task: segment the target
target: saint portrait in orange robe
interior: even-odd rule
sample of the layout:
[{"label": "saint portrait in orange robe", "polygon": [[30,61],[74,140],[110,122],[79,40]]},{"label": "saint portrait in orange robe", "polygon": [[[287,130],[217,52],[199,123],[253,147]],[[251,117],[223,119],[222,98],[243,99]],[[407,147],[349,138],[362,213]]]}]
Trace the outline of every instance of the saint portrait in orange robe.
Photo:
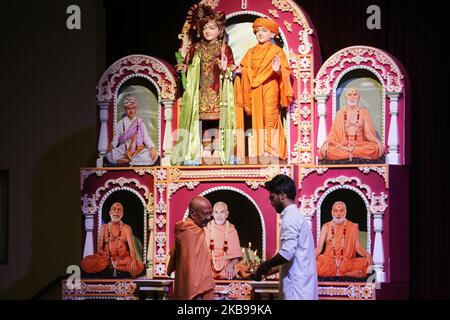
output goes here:
[{"label": "saint portrait in orange robe", "polygon": [[229,214],[227,205],[223,202],[216,202],[213,208],[213,212],[214,220],[209,222],[205,229],[204,227],[206,243],[210,252],[211,266],[213,273],[214,279],[226,279],[230,280],[234,278],[238,272],[236,265],[239,263],[243,256],[237,231],[234,225],[227,220]]},{"label": "saint portrait in orange robe", "polygon": [[358,90],[354,88],[349,88],[346,94],[347,105],[338,111],[334,120],[329,134],[325,142],[320,149],[319,154],[319,159],[336,160],[347,160],[352,161],[353,158],[359,158],[371,160],[378,160],[384,153],[384,144],[378,139],[370,114],[368,110],[358,105],[360,98]]},{"label": "saint portrait in orange robe", "polygon": [[[333,204],[332,211],[333,220],[323,225],[316,251],[317,267],[317,276],[328,277],[344,276],[361,278],[367,276],[368,269],[372,263],[372,258],[363,247],[359,244],[359,231],[358,224],[353,223],[346,219],[346,207],[345,203],[339,201]],[[324,244],[326,244],[325,250],[322,254]]]}]

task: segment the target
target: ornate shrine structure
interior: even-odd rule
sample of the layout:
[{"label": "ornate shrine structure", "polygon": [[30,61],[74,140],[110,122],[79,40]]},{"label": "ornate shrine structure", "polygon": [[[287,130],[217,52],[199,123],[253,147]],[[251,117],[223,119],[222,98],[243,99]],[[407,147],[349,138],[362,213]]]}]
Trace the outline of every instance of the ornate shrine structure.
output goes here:
[{"label": "ornate shrine structure", "polygon": [[[99,246],[101,225],[107,220],[109,207],[118,200],[124,207],[124,222],[131,226],[138,245],[139,258],[145,265],[145,273],[137,279],[83,279],[81,288],[71,289],[63,282],[63,299],[113,298],[117,299],[170,298],[173,279],[167,273],[167,256],[174,241],[174,224],[185,217],[190,199],[197,195],[204,195],[213,202],[220,200],[230,203],[230,220],[239,232],[242,248],[250,243],[262,259],[268,259],[277,252],[279,218],[271,205],[263,185],[277,174],[284,174],[293,178],[298,187],[297,204],[309,222],[317,244],[322,224],[330,220],[332,203],[338,200],[347,202],[348,218],[359,225],[360,241],[373,258],[373,273],[366,279],[333,278],[319,279],[319,298],[324,299],[351,299],[362,300],[407,298],[409,293],[409,191],[410,134],[408,77],[400,62],[383,50],[358,44],[341,50],[322,62],[319,44],[314,26],[305,12],[292,0],[217,0],[211,1],[214,10],[226,12],[229,42],[238,63],[254,38],[250,25],[256,17],[269,17],[279,24],[281,44],[290,62],[295,99],[283,117],[288,149],[288,160],[275,163],[248,163],[226,166],[169,166],[175,139],[173,133],[178,127],[181,104],[178,75],[173,67],[162,59],[144,55],[127,56],[117,61],[108,68],[99,81],[97,99],[99,118],[97,166],[92,168],[82,168],[80,172],[81,209],[84,217],[83,234],[83,257],[94,254]],[[377,136],[385,147],[385,155],[375,161],[354,158],[343,161],[319,160],[319,150],[326,140],[335,117],[346,101],[344,93],[347,88],[358,88],[361,96],[360,105],[369,110]],[[119,120],[124,97],[132,93],[138,100],[138,117],[142,118],[160,157],[154,166],[119,167],[108,164],[105,156]],[[242,280],[216,281],[216,297],[229,299],[276,298],[279,283],[275,278],[260,283]],[[185,55],[188,46],[186,22],[181,34],[181,55]]]}]

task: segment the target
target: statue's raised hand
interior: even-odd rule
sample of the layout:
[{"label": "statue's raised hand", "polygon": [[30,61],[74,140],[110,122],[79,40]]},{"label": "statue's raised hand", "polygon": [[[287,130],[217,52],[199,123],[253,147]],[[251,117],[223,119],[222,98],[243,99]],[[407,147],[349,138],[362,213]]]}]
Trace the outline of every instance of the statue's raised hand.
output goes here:
[{"label": "statue's raised hand", "polygon": [[279,73],[281,68],[281,60],[279,56],[277,54],[272,61],[272,66],[273,70],[275,73]]}]

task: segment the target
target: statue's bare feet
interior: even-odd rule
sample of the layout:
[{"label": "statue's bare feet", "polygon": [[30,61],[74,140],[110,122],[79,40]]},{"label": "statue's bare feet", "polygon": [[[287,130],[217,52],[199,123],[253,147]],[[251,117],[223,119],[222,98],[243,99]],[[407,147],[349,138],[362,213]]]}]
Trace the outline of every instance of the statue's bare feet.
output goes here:
[{"label": "statue's bare feet", "polygon": [[130,162],[130,160],[126,158],[123,158],[118,161],[119,165],[128,165]]},{"label": "statue's bare feet", "polygon": [[359,278],[364,278],[368,275],[360,270],[358,270],[356,271],[349,272],[344,274],[344,276],[348,277]]}]

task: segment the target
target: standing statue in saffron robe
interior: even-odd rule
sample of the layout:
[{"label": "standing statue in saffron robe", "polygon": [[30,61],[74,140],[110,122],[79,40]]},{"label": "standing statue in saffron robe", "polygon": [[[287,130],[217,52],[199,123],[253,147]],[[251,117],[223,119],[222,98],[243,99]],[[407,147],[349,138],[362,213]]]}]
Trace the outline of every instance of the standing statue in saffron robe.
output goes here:
[{"label": "standing statue in saffron robe", "polygon": [[236,117],[236,127],[238,131],[237,144],[237,159],[243,159],[245,155],[245,143],[243,134],[244,126],[244,110],[252,119],[252,127],[253,131],[252,144],[253,155],[260,157],[273,157],[285,160],[287,156],[287,148],[281,113],[281,108],[290,106],[293,100],[293,90],[290,80],[291,71],[288,60],[283,50],[277,45],[272,43],[272,39],[279,33],[278,26],[273,20],[266,18],[257,18],[253,24],[253,30],[259,43],[254,47],[248,50],[236,71],[237,75],[235,81]]},{"label": "standing statue in saffron robe", "polygon": [[234,69],[234,61],[231,48],[225,42],[225,12],[215,12],[208,6],[201,4],[193,7],[189,12],[188,20],[198,37],[202,36],[200,41],[195,42],[195,38],[191,40],[192,44],[184,59],[184,61],[176,66],[176,70],[183,73],[187,71],[185,90],[183,94],[177,140],[172,152],[171,164],[189,166],[201,164],[201,142],[200,121],[218,121],[217,126],[219,130],[218,142],[219,146],[218,151],[221,164],[233,164],[235,160],[235,111],[232,81],[232,69]]},{"label": "standing statue in saffron robe", "polygon": [[[368,273],[368,269],[373,263],[370,254],[360,245],[358,224],[353,223],[346,219],[347,210],[345,203],[338,201],[333,204],[332,209],[332,214],[333,220],[323,225],[320,235],[318,245],[316,249],[317,269],[318,276],[327,277],[332,277],[341,276],[361,278],[366,277]],[[325,250],[322,254],[323,248],[326,242]]]},{"label": "standing statue in saffron robe", "polygon": [[205,227],[205,235],[206,243],[210,251],[210,255],[214,278],[217,279],[226,279],[230,280],[234,278],[239,271],[236,266],[242,258],[242,253],[238,234],[236,228],[227,220],[229,213],[226,203],[222,202],[218,202],[214,204],[213,211],[213,215],[214,219]]},{"label": "standing statue in saffron robe", "polygon": [[349,88],[346,93],[347,105],[342,108],[338,111],[334,120],[329,134],[326,140],[320,149],[319,154],[319,159],[336,160],[347,160],[351,161],[355,158],[374,160],[379,159],[384,153],[384,144],[378,139],[369,111],[359,105],[360,97],[359,91],[355,88]]},{"label": "standing statue in saffron robe", "polygon": [[126,165],[137,166],[149,166],[154,164],[158,157],[158,154],[154,144],[151,140],[148,134],[143,120],[136,116],[137,106],[137,101],[135,97],[127,96],[124,101],[124,107],[126,115],[117,123],[113,138],[108,148],[107,157],[108,161],[113,165],[128,166]]},{"label": "standing statue in saffron robe", "polygon": [[108,268],[113,270],[113,276],[115,276],[117,271],[125,272],[130,274],[134,278],[142,273],[145,266],[136,254],[136,251],[133,239],[132,229],[129,225],[122,222],[123,213],[123,207],[121,203],[117,202],[111,206],[109,213],[111,220],[110,222],[102,225],[100,233],[100,241],[97,253],[93,255],[87,256],[82,260],[81,265],[82,270],[88,273],[98,273]]}]

